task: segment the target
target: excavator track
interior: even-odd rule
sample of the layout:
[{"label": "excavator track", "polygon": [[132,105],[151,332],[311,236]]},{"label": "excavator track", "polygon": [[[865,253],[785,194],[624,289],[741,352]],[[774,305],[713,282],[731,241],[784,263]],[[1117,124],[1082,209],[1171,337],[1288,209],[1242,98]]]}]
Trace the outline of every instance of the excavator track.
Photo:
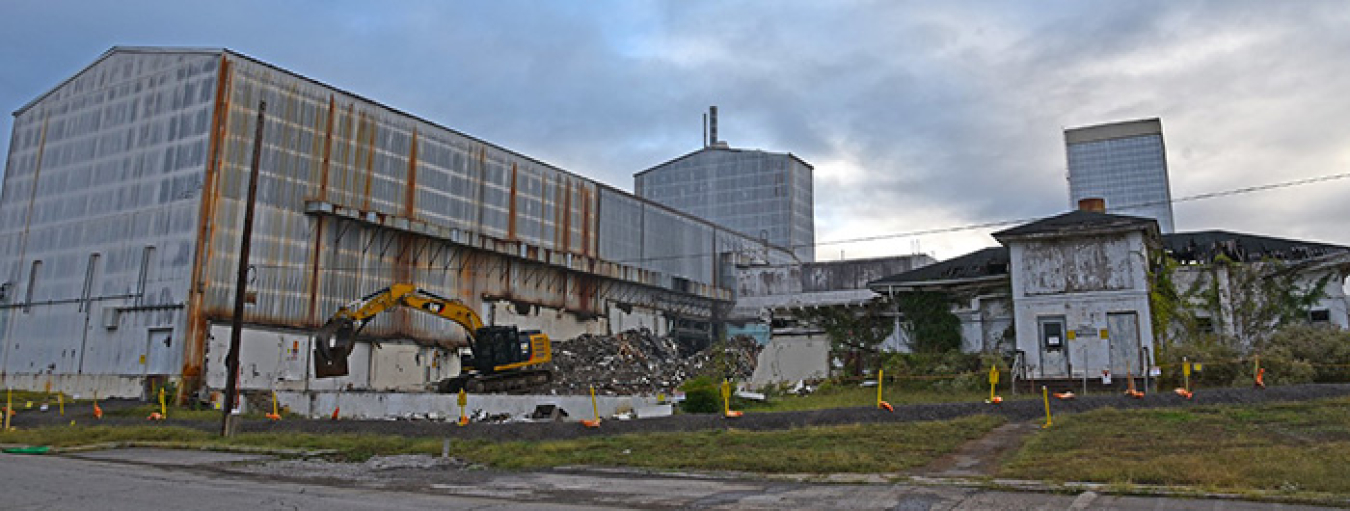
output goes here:
[{"label": "excavator track", "polygon": [[528,389],[544,385],[552,381],[552,373],[547,370],[521,370],[508,372],[491,374],[473,373],[463,374],[459,376],[442,380],[437,385],[437,391],[443,393],[456,393],[462,389],[469,393],[525,393]]}]

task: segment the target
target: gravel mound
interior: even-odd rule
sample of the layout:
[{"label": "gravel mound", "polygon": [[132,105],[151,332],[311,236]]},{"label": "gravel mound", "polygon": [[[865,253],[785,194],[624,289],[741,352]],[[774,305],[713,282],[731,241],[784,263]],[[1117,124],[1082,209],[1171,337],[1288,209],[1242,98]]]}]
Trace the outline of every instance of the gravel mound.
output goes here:
[{"label": "gravel mound", "polygon": [[761,347],[750,337],[739,336],[731,339],[724,345],[716,344],[686,357],[682,354],[688,349],[669,337],[660,337],[645,329],[626,331],[613,336],[586,335],[554,343],[552,364],[553,382],[531,393],[561,395],[585,395],[592,385],[600,395],[623,395],[671,393],[685,380],[710,372],[717,372],[720,376],[747,381],[753,373]]}]

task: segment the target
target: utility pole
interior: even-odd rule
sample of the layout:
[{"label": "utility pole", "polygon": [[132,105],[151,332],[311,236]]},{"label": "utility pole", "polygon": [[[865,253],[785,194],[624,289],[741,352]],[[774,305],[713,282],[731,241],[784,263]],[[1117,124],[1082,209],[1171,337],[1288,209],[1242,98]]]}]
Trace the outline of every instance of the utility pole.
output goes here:
[{"label": "utility pole", "polygon": [[266,102],[260,100],[258,108],[255,137],[247,193],[245,200],[245,212],[242,228],[231,335],[229,351],[227,357],[227,381],[222,410],[221,436],[227,437],[233,434],[235,427],[232,413],[238,394],[239,358],[251,243],[252,227],[263,139],[264,117]]}]

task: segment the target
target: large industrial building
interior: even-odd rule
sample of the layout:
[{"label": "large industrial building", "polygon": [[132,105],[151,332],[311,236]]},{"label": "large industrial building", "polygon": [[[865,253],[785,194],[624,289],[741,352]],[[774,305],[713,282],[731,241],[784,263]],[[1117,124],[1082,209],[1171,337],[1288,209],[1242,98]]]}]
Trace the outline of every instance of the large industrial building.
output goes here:
[{"label": "large industrial building", "polygon": [[[399,310],[383,315],[364,331],[371,336],[412,342],[385,342],[380,350],[358,345],[349,376],[321,381],[309,378],[310,332],[344,303],[400,280],[465,301],[491,322],[543,329],[558,339],[644,326],[662,334],[711,322],[731,306],[737,263],[792,264],[794,253],[761,241],[760,233],[713,223],[229,50],[119,47],[15,112],[0,208],[0,366],[5,386],[113,396],[140,396],[148,382],[176,381],[186,390],[222,388],[255,135],[262,110],[261,162],[251,241],[240,384],[245,390],[414,389],[459,371],[453,349],[463,337],[438,319]],[[767,207],[775,214],[810,212],[810,166],[792,156],[759,157],[745,167],[774,177],[765,193],[794,197]],[[810,247],[809,231],[773,231],[778,246]],[[718,149],[682,161],[746,158],[741,152]]]},{"label": "large industrial building", "polygon": [[1068,129],[1064,131],[1067,157],[1070,207],[1076,207],[1082,199],[1104,198],[1108,212],[1156,219],[1163,234],[1174,232],[1173,211],[1161,121],[1155,118]]},{"label": "large industrial building", "polygon": [[713,106],[710,117],[710,137],[704,148],[635,174],[635,193],[639,196],[761,239],[765,244],[789,249],[803,262],[814,262],[814,211],[812,166],[793,154],[733,148],[717,138],[716,110]]}]

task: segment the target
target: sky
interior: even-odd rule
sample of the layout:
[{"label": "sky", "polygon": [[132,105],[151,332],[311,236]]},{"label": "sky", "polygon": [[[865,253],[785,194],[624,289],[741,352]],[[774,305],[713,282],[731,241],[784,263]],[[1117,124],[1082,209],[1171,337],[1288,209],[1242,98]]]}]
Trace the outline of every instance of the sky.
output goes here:
[{"label": "sky", "polygon": [[[1152,117],[1162,118],[1173,198],[1350,172],[1350,9],[1340,2],[1158,1],[1104,2],[700,1],[598,1],[200,2],[8,0],[0,11],[0,106],[12,112],[85,67],[112,46],[225,47],[624,190],[633,190],[632,174],[702,147],[702,115],[711,104],[719,106],[719,136],[734,147],[793,153],[814,165],[817,260],[924,253],[943,259],[995,244],[988,227],[914,236],[918,232],[1056,215],[1069,209],[1063,129]],[[1218,229],[1350,245],[1350,178],[1175,204],[1177,231]],[[7,155],[12,117],[0,118],[0,152]]]}]

